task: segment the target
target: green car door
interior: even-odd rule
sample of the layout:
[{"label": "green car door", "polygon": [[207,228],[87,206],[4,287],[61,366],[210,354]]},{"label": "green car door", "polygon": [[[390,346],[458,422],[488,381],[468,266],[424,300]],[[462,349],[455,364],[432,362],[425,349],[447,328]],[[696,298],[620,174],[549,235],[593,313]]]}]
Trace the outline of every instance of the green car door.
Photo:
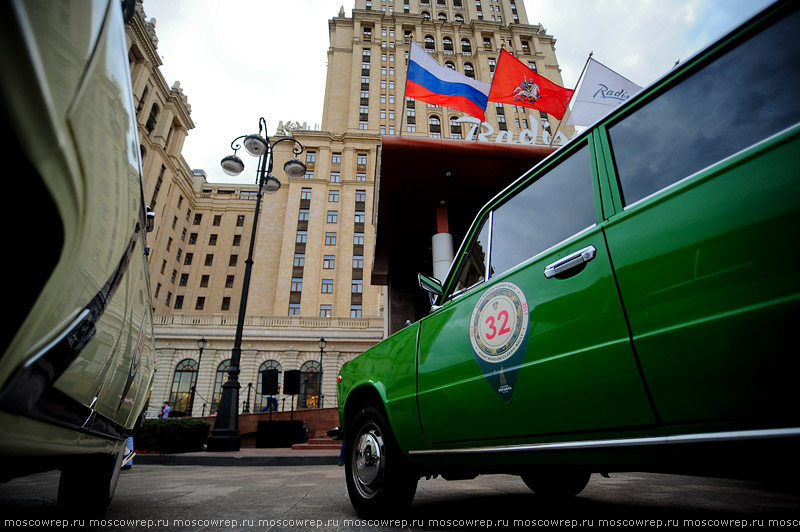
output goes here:
[{"label": "green car door", "polygon": [[655,422],[633,354],[601,226],[597,224],[596,181],[593,176],[592,152],[585,142],[500,197],[479,218],[471,241],[462,246],[460,258],[445,287],[445,305],[421,321],[419,334],[418,403],[424,437],[435,443],[495,439],[644,425]]},{"label": "green car door", "polygon": [[[771,27],[753,23],[746,31],[750,32],[710,52],[702,67],[677,79],[668,80],[643,104],[612,121],[606,130],[614,164],[608,165],[609,183],[620,183],[615,202],[620,208],[607,227],[608,243],[631,327],[635,345],[660,418],[667,423],[738,420],[748,427],[775,418],[782,424],[798,420],[796,379],[800,366],[795,345],[800,313],[799,237],[800,207],[800,104],[790,87],[796,86],[800,52],[796,31],[800,24],[800,12],[796,11]],[[757,82],[742,84],[741,72],[759,72]],[[703,117],[702,124],[687,124],[684,118]]]}]

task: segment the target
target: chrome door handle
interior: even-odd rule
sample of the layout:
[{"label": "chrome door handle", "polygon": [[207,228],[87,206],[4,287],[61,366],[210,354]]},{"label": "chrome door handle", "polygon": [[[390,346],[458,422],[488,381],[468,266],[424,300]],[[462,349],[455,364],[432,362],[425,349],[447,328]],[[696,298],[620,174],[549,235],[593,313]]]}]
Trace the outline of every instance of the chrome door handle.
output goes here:
[{"label": "chrome door handle", "polygon": [[546,278],[552,278],[571,269],[581,266],[590,261],[595,257],[596,249],[592,244],[563,258],[556,261],[545,267],[544,274]]}]

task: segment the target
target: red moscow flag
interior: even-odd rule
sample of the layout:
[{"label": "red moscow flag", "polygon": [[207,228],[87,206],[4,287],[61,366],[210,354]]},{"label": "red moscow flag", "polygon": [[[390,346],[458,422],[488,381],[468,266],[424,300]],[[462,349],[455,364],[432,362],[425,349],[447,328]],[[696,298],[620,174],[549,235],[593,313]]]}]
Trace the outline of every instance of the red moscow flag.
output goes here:
[{"label": "red moscow flag", "polygon": [[488,99],[489,101],[513,104],[528,107],[548,113],[561,120],[572,97],[574,90],[564,88],[548,80],[531,69],[503,48],[500,53]]}]

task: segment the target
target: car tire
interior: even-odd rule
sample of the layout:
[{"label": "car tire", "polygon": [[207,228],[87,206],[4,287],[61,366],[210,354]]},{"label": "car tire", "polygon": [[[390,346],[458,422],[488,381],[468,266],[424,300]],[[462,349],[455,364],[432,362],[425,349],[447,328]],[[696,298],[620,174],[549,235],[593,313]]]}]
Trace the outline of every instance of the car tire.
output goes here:
[{"label": "car tire", "polygon": [[360,410],[346,432],[346,451],[345,468],[347,488],[353,507],[362,518],[397,515],[408,509],[416,492],[418,478],[397,444],[382,408],[374,405],[368,405]]},{"label": "car tire", "polygon": [[124,452],[124,442],[118,451],[111,455],[94,454],[77,458],[72,460],[62,468],[58,490],[58,504],[62,507],[92,514],[96,514],[103,511],[109,504],[115,493],[120,473]]},{"label": "car tire", "polygon": [[522,479],[529,488],[539,497],[551,499],[564,499],[573,497],[579,494],[587,485],[591,476],[591,472],[579,471],[561,471],[559,472],[544,472],[526,473],[521,475]]}]

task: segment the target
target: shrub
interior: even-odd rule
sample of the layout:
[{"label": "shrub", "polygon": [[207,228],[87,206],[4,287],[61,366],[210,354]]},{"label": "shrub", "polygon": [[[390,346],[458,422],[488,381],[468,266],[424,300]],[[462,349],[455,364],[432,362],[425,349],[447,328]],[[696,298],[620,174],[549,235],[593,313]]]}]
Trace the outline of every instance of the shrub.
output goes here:
[{"label": "shrub", "polygon": [[137,452],[164,453],[176,453],[202,451],[210,431],[210,423],[204,421],[188,418],[171,419],[155,419],[147,420],[134,436],[134,444]]}]

